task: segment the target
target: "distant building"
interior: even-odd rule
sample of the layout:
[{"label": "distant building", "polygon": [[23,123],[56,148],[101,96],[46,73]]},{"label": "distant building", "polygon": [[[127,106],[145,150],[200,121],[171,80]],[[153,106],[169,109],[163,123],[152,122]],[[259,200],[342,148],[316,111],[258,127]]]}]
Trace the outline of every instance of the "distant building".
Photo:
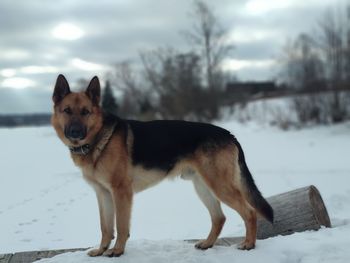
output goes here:
[{"label": "distant building", "polygon": [[250,100],[264,97],[268,97],[269,95],[274,94],[278,92],[278,87],[272,80],[267,82],[242,82],[228,83],[226,87],[226,92],[225,96],[229,103],[240,102],[245,102]]}]

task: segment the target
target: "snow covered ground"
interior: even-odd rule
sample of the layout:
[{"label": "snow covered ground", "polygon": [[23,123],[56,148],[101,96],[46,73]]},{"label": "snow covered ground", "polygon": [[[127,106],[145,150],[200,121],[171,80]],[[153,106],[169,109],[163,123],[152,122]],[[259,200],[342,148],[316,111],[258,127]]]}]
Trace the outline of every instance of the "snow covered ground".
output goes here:
[{"label": "snow covered ground", "polygon": [[[206,251],[194,250],[193,245],[180,241],[184,239],[205,238],[210,227],[210,219],[205,208],[196,196],[190,182],[180,180],[168,181],[137,195],[134,202],[131,235],[125,255],[118,259],[102,258],[88,258],[85,252],[67,253],[42,262],[222,262],[331,262],[348,262],[350,255],[350,123],[327,127],[318,127],[301,130],[282,131],[271,127],[249,123],[243,125],[233,121],[224,121],[217,124],[230,130],[238,137],[245,151],[248,164],[258,186],[266,197],[307,185],[314,184],[320,191],[329,213],[334,228],[305,232],[283,237],[278,237],[257,241],[257,249],[250,251],[240,251],[232,247],[215,247]],[[0,254],[20,251],[97,246],[100,237],[97,204],[93,191],[84,181],[70,159],[68,151],[56,137],[51,127],[35,128],[0,129]],[[233,210],[224,207],[227,220],[222,236],[244,236],[243,222]]]}]

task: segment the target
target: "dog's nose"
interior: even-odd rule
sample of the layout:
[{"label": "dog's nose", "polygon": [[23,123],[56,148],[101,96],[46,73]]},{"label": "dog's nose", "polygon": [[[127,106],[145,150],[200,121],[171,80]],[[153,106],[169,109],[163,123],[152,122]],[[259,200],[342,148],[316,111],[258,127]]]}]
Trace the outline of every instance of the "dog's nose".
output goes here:
[{"label": "dog's nose", "polygon": [[67,133],[67,137],[71,139],[79,139],[81,140],[85,138],[86,136],[86,129],[82,126],[79,124],[72,124],[68,129]]}]

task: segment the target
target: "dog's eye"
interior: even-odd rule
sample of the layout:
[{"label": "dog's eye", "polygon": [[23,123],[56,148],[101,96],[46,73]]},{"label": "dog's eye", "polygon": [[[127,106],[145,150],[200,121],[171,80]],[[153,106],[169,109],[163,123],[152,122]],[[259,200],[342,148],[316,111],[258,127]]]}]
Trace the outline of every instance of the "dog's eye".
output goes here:
[{"label": "dog's eye", "polygon": [[84,108],[81,112],[82,117],[83,116],[86,116],[90,114],[90,111]]},{"label": "dog's eye", "polygon": [[72,112],[71,108],[68,107],[64,109],[64,111],[66,114],[71,115],[72,113]]}]

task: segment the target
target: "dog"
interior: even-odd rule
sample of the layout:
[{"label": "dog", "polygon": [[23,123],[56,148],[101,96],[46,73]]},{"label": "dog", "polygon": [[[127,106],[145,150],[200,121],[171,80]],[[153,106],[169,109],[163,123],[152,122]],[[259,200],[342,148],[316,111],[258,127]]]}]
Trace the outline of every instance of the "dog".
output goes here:
[{"label": "dog", "polygon": [[[244,221],[247,235],[238,248],[248,250],[255,247],[257,227],[257,214],[273,223],[273,210],[258,189],[247,166],[241,145],[229,131],[211,124],[173,120],[159,120],[144,122],[124,119],[103,112],[100,106],[100,85],[98,77],[93,77],[85,91],[72,93],[64,75],[58,75],[52,98],[54,106],[51,122],[58,136],[69,149],[73,161],[82,171],[83,176],[96,192],[99,208],[102,237],[99,248],[88,251],[88,255],[117,257],[123,254],[129,234],[133,195],[155,185],[164,179],[179,175],[183,178],[191,180],[199,197],[209,211],[212,223],[211,229],[207,238],[197,243],[194,247],[205,250],[213,246],[217,239],[226,220],[221,207],[222,202],[237,211]],[[114,237],[116,225],[117,236],[114,248],[108,249]]]}]

